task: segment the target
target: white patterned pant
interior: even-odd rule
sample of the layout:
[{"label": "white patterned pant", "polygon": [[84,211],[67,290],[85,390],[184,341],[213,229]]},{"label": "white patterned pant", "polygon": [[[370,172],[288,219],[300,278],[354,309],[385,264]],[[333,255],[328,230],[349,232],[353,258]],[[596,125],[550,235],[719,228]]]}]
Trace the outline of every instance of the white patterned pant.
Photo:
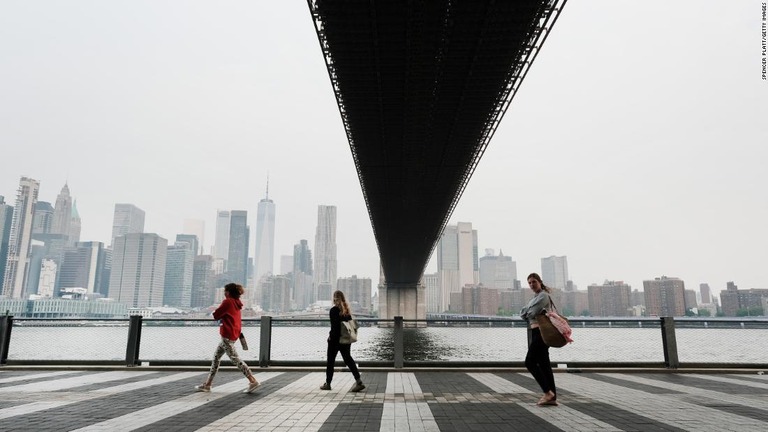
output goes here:
[{"label": "white patterned pant", "polygon": [[208,383],[212,383],[213,380],[218,370],[222,356],[223,356],[225,352],[230,359],[246,377],[250,377],[252,374],[247,364],[243,361],[240,358],[235,347],[235,341],[222,337],[221,341],[215,351],[208,378]]}]

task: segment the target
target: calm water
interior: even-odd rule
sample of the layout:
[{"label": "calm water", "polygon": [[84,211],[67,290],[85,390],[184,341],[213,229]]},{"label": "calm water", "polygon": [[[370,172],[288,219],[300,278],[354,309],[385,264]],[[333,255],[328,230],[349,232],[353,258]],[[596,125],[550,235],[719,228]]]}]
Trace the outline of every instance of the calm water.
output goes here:
[{"label": "calm water", "polygon": [[[431,327],[404,330],[405,360],[452,361],[523,361],[527,342],[525,328],[453,327]],[[117,326],[63,327],[14,326],[9,349],[9,360],[125,360],[128,328],[126,324]],[[563,348],[550,350],[552,360],[564,363],[589,361],[612,362],[663,362],[661,331],[657,328],[575,328],[574,333],[575,342]],[[764,363],[768,357],[768,331],[761,329],[678,329],[676,333],[680,362],[745,363]],[[219,340],[217,327],[207,325],[187,327],[145,326],[142,330],[140,356],[141,360],[209,360]],[[328,327],[306,326],[276,327],[272,329],[272,360],[324,360]],[[393,360],[392,328],[362,327],[352,351],[356,360]],[[259,344],[259,326],[244,328],[251,350],[243,352],[237,344],[245,360],[251,363],[257,363]]]}]

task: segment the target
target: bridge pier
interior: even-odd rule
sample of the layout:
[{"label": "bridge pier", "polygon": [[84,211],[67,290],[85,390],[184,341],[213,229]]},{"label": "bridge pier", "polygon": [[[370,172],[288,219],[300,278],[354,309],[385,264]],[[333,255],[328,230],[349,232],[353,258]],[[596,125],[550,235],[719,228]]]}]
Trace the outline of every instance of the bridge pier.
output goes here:
[{"label": "bridge pier", "polygon": [[379,294],[379,317],[382,319],[394,319],[397,315],[406,320],[426,320],[426,289],[424,285],[419,283],[409,284],[389,284],[385,283],[378,286]]}]

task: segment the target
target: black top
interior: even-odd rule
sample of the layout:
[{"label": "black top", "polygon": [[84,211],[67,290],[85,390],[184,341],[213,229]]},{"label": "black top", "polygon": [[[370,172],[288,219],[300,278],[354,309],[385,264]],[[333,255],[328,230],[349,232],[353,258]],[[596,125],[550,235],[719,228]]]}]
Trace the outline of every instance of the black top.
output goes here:
[{"label": "black top", "polygon": [[341,315],[340,307],[333,306],[330,310],[331,329],[329,335],[329,341],[334,341],[332,342],[338,343],[340,339],[341,333],[341,321],[348,321],[352,319],[351,315]]}]

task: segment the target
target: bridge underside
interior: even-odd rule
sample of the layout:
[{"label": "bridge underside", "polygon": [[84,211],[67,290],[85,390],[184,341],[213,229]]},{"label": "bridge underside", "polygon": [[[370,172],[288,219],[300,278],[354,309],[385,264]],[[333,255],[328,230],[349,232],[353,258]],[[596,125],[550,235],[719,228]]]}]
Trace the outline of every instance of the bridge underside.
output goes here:
[{"label": "bridge underside", "polygon": [[412,290],[418,285],[430,256],[455,206],[504,114],[556,19],[566,0],[468,1],[447,0],[371,1],[307,0],[334,90],[372,223],[387,287]]}]

